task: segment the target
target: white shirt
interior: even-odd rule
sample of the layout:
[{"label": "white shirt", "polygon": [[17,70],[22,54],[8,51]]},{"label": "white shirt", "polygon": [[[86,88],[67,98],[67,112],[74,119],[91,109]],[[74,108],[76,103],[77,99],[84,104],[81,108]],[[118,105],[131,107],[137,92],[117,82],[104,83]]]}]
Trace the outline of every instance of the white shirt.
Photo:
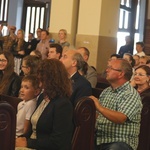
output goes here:
[{"label": "white shirt", "polygon": [[35,111],[36,105],[36,97],[35,99],[27,100],[29,101],[24,101],[24,100],[18,104],[17,120],[16,125],[16,136],[19,136],[23,134],[25,120],[30,120],[31,114],[32,116],[34,109]]},{"label": "white shirt", "polygon": [[143,51],[135,54],[138,55],[140,57],[145,56],[145,53]]}]

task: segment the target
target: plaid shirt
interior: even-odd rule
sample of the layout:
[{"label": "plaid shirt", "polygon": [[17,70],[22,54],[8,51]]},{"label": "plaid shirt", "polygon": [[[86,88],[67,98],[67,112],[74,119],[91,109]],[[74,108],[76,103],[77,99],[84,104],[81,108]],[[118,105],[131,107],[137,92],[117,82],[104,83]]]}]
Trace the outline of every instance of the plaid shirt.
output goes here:
[{"label": "plaid shirt", "polygon": [[110,87],[104,90],[100,96],[99,100],[102,106],[118,112],[120,112],[126,115],[128,119],[127,119],[125,123],[121,124],[117,124],[112,122],[107,119],[106,119],[101,113],[97,119],[97,145],[99,145],[103,143],[120,142],[124,142],[131,146],[134,150],[136,150],[138,145],[138,137],[140,129],[140,125],[141,113],[142,105],[140,96],[134,88],[130,86],[129,82],[126,82],[125,84],[121,86],[114,90]]}]

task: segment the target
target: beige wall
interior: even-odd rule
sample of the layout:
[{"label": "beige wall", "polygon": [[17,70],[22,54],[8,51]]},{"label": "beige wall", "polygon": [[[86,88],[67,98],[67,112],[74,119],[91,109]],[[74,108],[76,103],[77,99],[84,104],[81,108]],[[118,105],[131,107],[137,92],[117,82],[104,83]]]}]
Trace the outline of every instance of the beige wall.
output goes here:
[{"label": "beige wall", "polygon": [[68,32],[68,40],[71,44],[72,46],[70,47],[74,47],[76,48],[82,46],[83,46],[87,47],[90,51],[90,58],[88,63],[91,65],[95,66],[97,68],[98,72],[100,72],[106,68],[107,61],[110,55],[116,51],[117,42],[116,38],[118,29],[118,22],[119,14],[120,0],[92,0],[94,1],[88,0],[67,0],[63,1],[57,0],[52,0],[51,8],[50,25],[50,31],[54,39],[57,39],[57,34],[60,28],[65,28]]},{"label": "beige wall", "polygon": [[90,51],[90,58],[88,63],[91,65],[96,67],[98,72],[102,72],[106,67],[108,58],[109,58],[111,54],[116,52],[117,42],[118,21],[119,15],[120,0],[112,0],[114,1],[106,0],[92,0],[94,1],[88,0],[81,0],[80,3],[79,14],[79,18],[77,34],[76,39],[76,47],[84,46],[88,48]]},{"label": "beige wall", "polygon": [[72,44],[70,45],[74,45],[75,41],[75,36],[77,28],[77,23],[78,17],[77,19],[78,14],[78,10],[79,0],[51,0],[51,8],[50,25],[50,30],[52,37],[53,38],[57,40],[58,37],[57,34],[60,29],[66,29],[68,34],[68,38],[66,39]]},{"label": "beige wall", "polygon": [[146,19],[150,19],[150,0],[148,0],[148,16],[147,14],[148,18]]},{"label": "beige wall", "polygon": [[102,0],[80,0],[79,17],[78,23],[78,27],[77,34],[90,35],[99,35],[100,22],[101,6]]},{"label": "beige wall", "polygon": [[101,13],[100,24],[100,33],[98,33],[102,36],[112,37],[116,37],[117,35],[118,29],[119,17],[120,1],[121,0],[103,0],[102,5]]},{"label": "beige wall", "polygon": [[73,0],[52,0],[51,3],[51,7],[52,5],[51,9],[50,24],[50,31],[52,31],[56,33],[60,30],[58,29],[64,28],[62,29],[67,29],[68,33],[72,32],[71,31],[71,26],[72,16],[73,4]]}]

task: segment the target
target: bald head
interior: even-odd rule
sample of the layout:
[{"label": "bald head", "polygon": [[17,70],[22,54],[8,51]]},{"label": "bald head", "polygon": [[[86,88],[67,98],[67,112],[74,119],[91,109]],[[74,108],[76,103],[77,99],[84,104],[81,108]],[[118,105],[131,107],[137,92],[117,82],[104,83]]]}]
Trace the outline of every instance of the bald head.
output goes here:
[{"label": "bald head", "polygon": [[62,58],[60,60],[65,66],[69,73],[70,74],[71,74],[80,69],[81,69],[84,63],[83,57],[82,57],[80,53],[79,53],[75,50],[67,50],[64,54],[63,52]]}]

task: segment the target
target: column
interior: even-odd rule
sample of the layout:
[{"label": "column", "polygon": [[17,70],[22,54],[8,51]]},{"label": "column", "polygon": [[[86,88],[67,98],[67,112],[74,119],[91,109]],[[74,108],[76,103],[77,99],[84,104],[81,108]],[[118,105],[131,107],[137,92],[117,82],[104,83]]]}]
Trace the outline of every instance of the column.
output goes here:
[{"label": "column", "polygon": [[57,42],[58,38],[58,31],[61,29],[66,29],[68,34],[67,41],[69,41],[71,45],[74,45],[75,41],[75,36],[77,31],[78,10],[79,0],[52,0],[51,3],[50,23],[50,31],[52,38],[54,38]]},{"label": "column", "polygon": [[78,21],[76,39],[76,47],[84,46],[88,48],[90,51],[90,58],[88,63],[91,65],[96,67],[98,73],[102,72],[106,67],[107,63],[107,61],[112,53],[116,53],[117,45],[117,36],[119,16],[120,0],[92,0],[94,1],[88,0],[80,0],[79,16]]}]

